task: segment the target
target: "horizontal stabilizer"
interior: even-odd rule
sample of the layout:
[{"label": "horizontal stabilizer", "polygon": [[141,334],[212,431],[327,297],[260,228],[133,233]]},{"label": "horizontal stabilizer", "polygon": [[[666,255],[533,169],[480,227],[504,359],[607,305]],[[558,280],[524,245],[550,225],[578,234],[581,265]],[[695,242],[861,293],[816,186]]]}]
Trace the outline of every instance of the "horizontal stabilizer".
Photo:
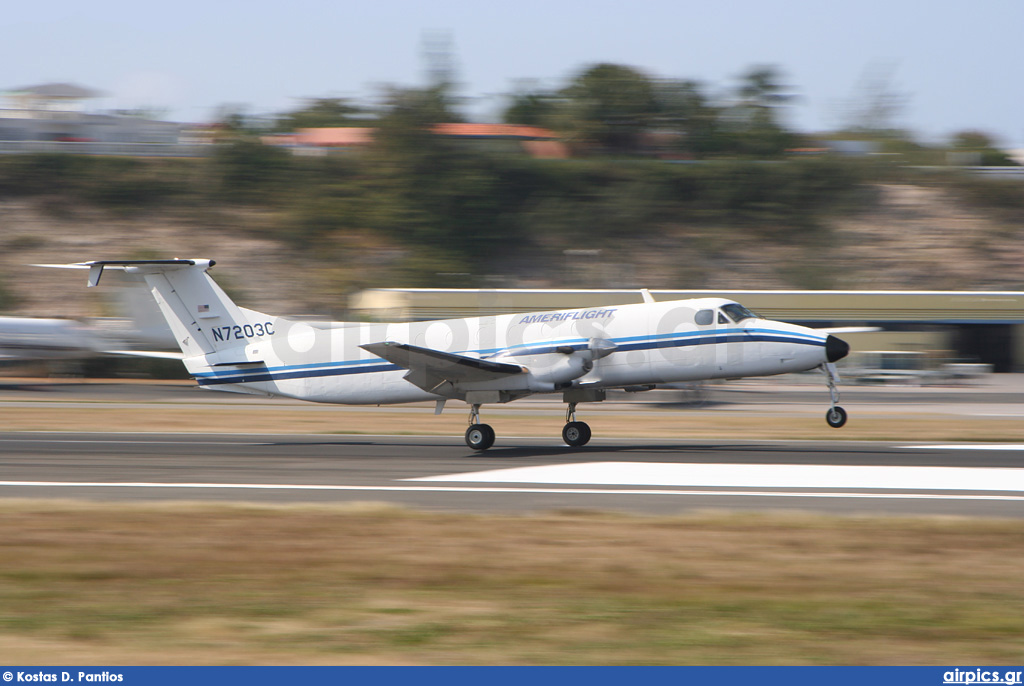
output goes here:
[{"label": "horizontal stabilizer", "polygon": [[212,260],[172,259],[161,259],[159,260],[105,260],[68,264],[37,264],[32,266],[55,268],[89,269],[88,287],[93,287],[97,286],[105,268],[109,268],[125,270],[136,269],[144,269],[151,272],[195,266],[200,263],[205,268],[211,267],[216,263]]},{"label": "horizontal stabilizer", "polygon": [[28,265],[35,267],[66,269],[74,269],[83,270],[101,266],[104,267],[121,268],[134,266],[155,265],[164,265],[169,267],[182,266],[194,266],[197,260],[169,259],[166,260],[105,260],[76,263],[39,263]]},{"label": "horizontal stabilizer", "polygon": [[364,345],[360,347],[400,367],[410,370],[409,381],[422,388],[427,387],[432,388],[444,381],[453,383],[491,380],[525,372],[524,368],[518,365],[497,362],[395,342],[383,342]]}]

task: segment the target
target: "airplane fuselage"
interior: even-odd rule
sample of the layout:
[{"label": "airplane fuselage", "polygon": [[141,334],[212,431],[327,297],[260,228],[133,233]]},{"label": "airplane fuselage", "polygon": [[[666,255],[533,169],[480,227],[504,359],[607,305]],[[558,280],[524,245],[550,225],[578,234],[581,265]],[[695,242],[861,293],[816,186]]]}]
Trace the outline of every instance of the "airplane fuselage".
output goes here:
[{"label": "airplane fuselage", "polygon": [[[827,335],[805,327],[753,317],[742,317],[743,308],[726,299],[706,298],[677,301],[422,322],[381,324],[315,324],[275,317],[211,334],[238,344],[211,360],[209,355],[184,360],[201,386],[211,389],[272,394],[318,402],[350,404],[384,404],[467,397],[467,393],[505,392],[490,402],[501,402],[530,394],[563,392],[573,388],[596,389],[635,387],[702,380],[774,375],[811,369],[827,362]],[[525,373],[511,378],[469,381],[432,390],[418,387],[405,378],[410,372],[359,347],[383,341],[389,341],[524,367]],[[233,365],[244,360],[259,361],[263,364]],[[594,356],[594,340],[602,350]]]}]

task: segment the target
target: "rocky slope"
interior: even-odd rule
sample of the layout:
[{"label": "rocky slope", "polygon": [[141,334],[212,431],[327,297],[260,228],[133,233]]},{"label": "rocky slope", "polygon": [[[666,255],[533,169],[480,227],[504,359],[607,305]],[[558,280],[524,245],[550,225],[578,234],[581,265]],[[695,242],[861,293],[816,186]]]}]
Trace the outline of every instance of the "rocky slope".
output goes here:
[{"label": "rocky slope", "polygon": [[[817,237],[801,242],[772,240],[770,232],[669,225],[658,239],[576,259],[549,256],[543,261],[531,260],[528,269],[514,263],[498,264],[496,284],[538,287],[616,287],[758,289],[819,288],[890,290],[1024,290],[1024,226],[1007,225],[986,212],[969,207],[937,188],[903,185],[878,186],[874,202],[857,214],[832,220]],[[243,306],[274,313],[340,315],[347,294],[337,284],[353,282],[351,278],[339,279],[325,262],[313,262],[280,244],[239,227],[272,226],[276,218],[265,212],[236,210],[208,216],[184,208],[155,216],[123,217],[91,208],[55,209],[44,200],[0,200],[0,283],[13,296],[4,314],[73,317],[113,315],[103,289],[85,289],[83,273],[29,267],[32,263],[63,263],[105,258],[210,257],[218,261],[215,275]],[[356,242],[340,270],[357,271],[389,268],[374,257],[388,249]]]}]

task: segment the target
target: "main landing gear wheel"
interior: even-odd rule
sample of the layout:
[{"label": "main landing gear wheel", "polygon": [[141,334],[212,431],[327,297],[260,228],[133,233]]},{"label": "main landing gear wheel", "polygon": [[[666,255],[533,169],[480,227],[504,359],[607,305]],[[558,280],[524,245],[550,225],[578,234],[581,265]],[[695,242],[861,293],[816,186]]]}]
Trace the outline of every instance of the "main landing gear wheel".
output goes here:
[{"label": "main landing gear wheel", "polygon": [[591,429],[585,422],[573,421],[567,423],[562,430],[562,436],[565,443],[570,446],[575,447],[579,447],[588,443],[591,437]]},{"label": "main landing gear wheel", "polygon": [[465,434],[465,440],[467,445],[474,450],[485,450],[491,447],[495,440],[495,432],[488,424],[472,424],[468,428]]},{"label": "main landing gear wheel", "polygon": [[566,423],[562,431],[563,442],[572,447],[579,447],[588,443],[591,437],[591,428],[584,422],[576,421],[576,416],[575,412],[577,404],[576,402],[569,402],[566,415]]},{"label": "main landing gear wheel", "polygon": [[847,422],[847,413],[841,406],[836,406],[829,409],[826,414],[827,423],[834,428],[840,428]]}]

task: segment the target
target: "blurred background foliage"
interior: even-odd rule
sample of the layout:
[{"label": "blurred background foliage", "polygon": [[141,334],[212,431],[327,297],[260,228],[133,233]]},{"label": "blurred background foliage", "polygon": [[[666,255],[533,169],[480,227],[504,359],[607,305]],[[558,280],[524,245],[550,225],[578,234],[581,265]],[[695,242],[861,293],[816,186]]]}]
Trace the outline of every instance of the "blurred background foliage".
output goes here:
[{"label": "blurred background foliage", "polygon": [[[820,245],[827,237],[823,218],[864,208],[870,185],[913,177],[915,183],[945,184],[972,202],[995,209],[1020,222],[1024,214],[1019,184],[915,171],[915,165],[933,165],[951,151],[969,154],[981,164],[1013,164],[983,132],[962,132],[944,149],[922,145],[891,125],[900,99],[883,85],[868,91],[846,130],[830,134],[836,139],[869,141],[875,153],[853,157],[822,153],[821,142],[787,129],[784,109],[793,96],[776,68],[752,66],[731,90],[714,94],[697,81],[655,79],[629,66],[599,63],[582,70],[562,88],[547,90],[525,83],[506,97],[505,122],[546,127],[572,152],[568,159],[535,159],[516,149],[439,135],[431,127],[463,120],[450,74],[439,68],[427,88],[388,88],[373,108],[341,98],[314,99],[257,127],[235,111],[225,111],[220,138],[211,157],[195,159],[108,158],[61,154],[0,156],[0,198],[37,197],[57,211],[69,202],[88,203],[126,214],[239,205],[268,210],[275,219],[258,229],[312,259],[330,260],[355,245],[370,246],[401,285],[479,286],[496,264],[558,259],[567,249],[609,249],[692,228],[695,235],[734,230],[778,242]],[[309,127],[374,127],[373,146],[321,156],[299,156],[261,141],[261,135]]]}]

